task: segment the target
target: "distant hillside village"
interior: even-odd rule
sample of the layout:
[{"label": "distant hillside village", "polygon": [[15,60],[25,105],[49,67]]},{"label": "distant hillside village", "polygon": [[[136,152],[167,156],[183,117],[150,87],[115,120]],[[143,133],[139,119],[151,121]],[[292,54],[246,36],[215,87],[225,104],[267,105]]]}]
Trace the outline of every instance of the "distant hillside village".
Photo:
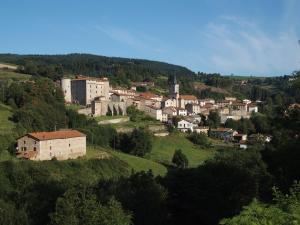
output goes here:
[{"label": "distant hillside village", "polygon": [[[198,99],[193,95],[180,95],[180,88],[175,75],[173,81],[170,87],[169,96],[165,97],[149,92],[136,92],[137,86],[132,86],[130,90],[120,87],[110,87],[108,78],[98,78],[82,76],[80,75],[73,79],[65,78],[61,80],[61,84],[65,97],[66,103],[73,103],[86,106],[85,110],[82,110],[85,114],[93,116],[116,115],[126,115],[126,108],[133,105],[139,110],[144,112],[148,115],[155,119],[163,122],[167,122],[175,116],[192,117],[201,114],[207,117],[212,110],[218,112],[221,118],[221,123],[225,123],[227,119],[238,120],[242,118],[250,118],[252,112],[258,112],[257,102],[252,102],[247,99],[240,101],[233,97],[226,97],[221,101],[216,101],[213,99]],[[140,82],[134,84],[141,86],[155,85],[152,83]]]},{"label": "distant hillside village", "polygon": [[[178,130],[185,132],[195,132],[208,134],[209,127],[200,126],[202,118],[206,119],[211,112],[217,112],[221,119],[223,125],[228,119],[239,120],[242,118],[250,118],[251,114],[258,112],[258,107],[259,101],[253,102],[247,99],[242,100],[238,100],[234,97],[226,97],[221,101],[217,101],[213,99],[199,99],[193,95],[180,95],[180,87],[175,77],[170,85],[169,96],[165,97],[149,92],[137,92],[137,87],[143,87],[154,86],[154,82],[142,82],[134,83],[130,89],[119,87],[111,87],[107,78],[97,78],[78,75],[74,79],[64,78],[61,81],[61,86],[64,93],[66,103],[78,104],[86,107],[77,111],[93,117],[109,115],[126,115],[127,107],[134,106],[139,110],[157,120],[172,125],[174,116],[181,118],[176,125]],[[229,128],[217,128],[211,130],[210,135],[219,138],[226,140],[238,140],[241,148],[246,148],[245,142],[248,135],[240,134]]]}]

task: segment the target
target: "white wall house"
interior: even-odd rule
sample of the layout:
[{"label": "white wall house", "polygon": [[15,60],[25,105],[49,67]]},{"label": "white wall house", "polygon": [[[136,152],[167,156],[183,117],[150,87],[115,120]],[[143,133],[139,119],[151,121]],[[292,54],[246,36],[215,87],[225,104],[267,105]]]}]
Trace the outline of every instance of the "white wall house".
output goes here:
[{"label": "white wall house", "polygon": [[193,123],[186,120],[180,120],[177,125],[178,130],[183,131],[181,132],[186,132],[190,130],[192,132],[194,131],[194,127],[197,127],[197,124],[193,124]]},{"label": "white wall house", "polygon": [[177,108],[177,115],[180,116],[187,116],[187,110],[183,108]]},{"label": "white wall house", "polygon": [[86,154],[86,135],[76,130],[59,130],[61,131],[47,132],[39,132],[29,133],[21,137],[17,141],[17,156],[21,158],[32,160],[50,160],[54,158],[61,160],[72,159],[77,158]]}]

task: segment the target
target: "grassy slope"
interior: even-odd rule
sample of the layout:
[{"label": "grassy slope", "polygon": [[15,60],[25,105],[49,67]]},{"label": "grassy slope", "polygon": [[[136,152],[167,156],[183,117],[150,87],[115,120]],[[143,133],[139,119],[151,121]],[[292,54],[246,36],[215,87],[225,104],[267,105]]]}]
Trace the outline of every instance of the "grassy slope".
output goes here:
[{"label": "grassy slope", "polygon": [[4,71],[0,70],[0,80],[5,79],[10,79],[25,80],[29,79],[31,76],[32,75],[18,73],[9,71]]},{"label": "grassy slope", "polygon": [[113,156],[126,163],[129,165],[129,173],[132,170],[136,172],[141,171],[145,171],[152,170],[152,172],[156,175],[161,175],[161,176],[165,175],[167,171],[166,167],[160,164],[144,158],[138,157],[124,153],[117,151],[109,150],[97,147],[96,149],[89,147],[88,149],[87,158],[97,158],[103,154],[103,152],[107,153],[112,156]]},{"label": "grassy slope", "polygon": [[12,116],[11,108],[10,107],[5,105],[1,103],[0,104],[0,135],[2,134],[6,134],[11,132],[11,131],[14,127],[14,123],[8,119]]},{"label": "grassy slope", "polygon": [[185,134],[180,133],[176,133],[165,137],[155,137],[154,140],[152,152],[147,157],[152,160],[157,162],[161,162],[167,164],[171,164],[172,158],[175,150],[180,148],[187,157],[189,161],[189,166],[194,167],[199,165],[209,158],[213,157],[215,151],[210,149],[206,150],[207,149],[201,149],[195,145],[187,139],[186,140]]}]

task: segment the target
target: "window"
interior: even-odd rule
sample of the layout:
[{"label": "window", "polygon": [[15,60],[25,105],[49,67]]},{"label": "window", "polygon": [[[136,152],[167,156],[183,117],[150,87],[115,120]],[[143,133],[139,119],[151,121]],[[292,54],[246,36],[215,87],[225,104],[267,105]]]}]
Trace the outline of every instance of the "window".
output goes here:
[{"label": "window", "polygon": [[35,140],[34,144],[38,143],[36,142]]},{"label": "window", "polygon": [[52,146],[50,146],[50,150],[52,150]]},{"label": "window", "polygon": [[24,144],[26,144],[26,141],[24,139]]},{"label": "window", "polygon": [[35,152],[37,150],[35,146],[34,149]]},{"label": "window", "polygon": [[71,146],[70,142],[69,144],[69,148]]}]

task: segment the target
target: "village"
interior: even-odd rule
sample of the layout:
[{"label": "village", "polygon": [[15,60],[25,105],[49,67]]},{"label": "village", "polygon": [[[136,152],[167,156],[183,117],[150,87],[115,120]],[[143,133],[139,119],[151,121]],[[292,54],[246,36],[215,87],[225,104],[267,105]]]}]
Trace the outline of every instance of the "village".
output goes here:
[{"label": "village", "polygon": [[[108,78],[98,78],[79,75],[74,78],[63,78],[60,83],[64,96],[67,105],[73,104],[83,106],[77,112],[92,117],[106,116],[112,118],[117,115],[122,116],[126,116],[128,107],[134,107],[154,119],[168,125],[174,126],[178,131],[186,133],[201,133],[228,142],[233,142],[241,148],[246,150],[248,138],[246,134],[242,134],[230,128],[222,127],[210,128],[207,126],[203,126],[203,120],[206,120],[211,112],[217,112],[221,119],[221,124],[224,124],[228,119],[237,120],[244,118],[250,118],[251,114],[258,112],[258,104],[261,102],[253,102],[247,99],[242,100],[238,100],[234,97],[226,97],[221,101],[217,101],[213,99],[198,99],[193,95],[180,95],[180,87],[175,75],[170,86],[168,97],[155,94],[149,91],[143,92],[137,92],[137,87],[145,87],[154,86],[153,82],[137,82],[129,89],[121,87],[111,87]],[[56,159],[62,160],[75,158],[86,155],[86,136],[82,133],[76,130],[60,130],[58,131],[29,133],[18,139],[17,156],[23,158],[37,160],[49,160],[55,157]],[[250,139],[256,137],[254,133]],[[269,138],[265,137],[265,141],[269,141]],[[175,124],[174,118],[178,118]]]}]

